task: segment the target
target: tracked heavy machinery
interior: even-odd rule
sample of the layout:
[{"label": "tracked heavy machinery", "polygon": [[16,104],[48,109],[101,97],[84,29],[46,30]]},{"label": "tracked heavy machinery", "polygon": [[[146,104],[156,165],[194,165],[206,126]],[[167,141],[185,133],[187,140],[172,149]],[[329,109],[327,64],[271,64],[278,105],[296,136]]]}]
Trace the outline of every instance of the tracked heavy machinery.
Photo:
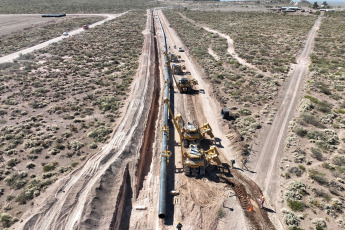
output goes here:
[{"label": "tracked heavy machinery", "polygon": [[219,153],[214,145],[210,147],[210,149],[206,151],[202,149],[197,147],[197,145],[191,144],[189,152],[185,153],[184,154],[186,159],[185,160],[184,167],[185,175],[190,176],[196,176],[201,175],[201,176],[205,175],[205,171],[207,166],[211,164],[212,161],[221,166],[221,162],[218,157]]},{"label": "tracked heavy machinery", "polygon": [[204,140],[207,133],[210,137],[210,138],[214,138],[214,137],[211,126],[210,127],[209,123],[205,123],[202,127],[200,127],[196,124],[195,123],[187,122],[187,124],[184,128],[183,125],[183,121],[181,117],[182,122],[182,126],[183,144],[185,148],[188,148],[191,141],[192,142],[197,143],[201,141],[203,138]]},{"label": "tracked heavy machinery", "polygon": [[191,93],[194,85],[197,85],[198,83],[196,79],[191,79],[191,80],[186,77],[181,77],[177,82],[175,75],[184,75],[183,70],[185,70],[185,66],[180,64],[176,64],[174,62],[171,66],[171,72],[176,85],[180,92],[181,93]]},{"label": "tracked heavy machinery", "polygon": [[172,62],[177,62],[180,60],[177,60],[181,57],[177,55],[172,53],[169,53],[168,56],[169,61]]},{"label": "tracked heavy machinery", "polygon": [[[182,143],[186,133],[187,133],[187,129],[183,130],[182,126],[183,122],[180,113],[175,117],[171,109],[167,99],[165,97],[164,101],[167,105],[174,124],[179,134],[180,139],[181,153],[182,162],[184,171],[186,176],[192,176],[205,175],[205,170],[207,166],[211,164],[211,162],[215,162],[216,164],[221,165],[221,163],[218,157],[219,153],[214,145],[211,146],[209,150],[206,151],[200,148],[199,148],[197,144],[191,144],[189,150],[186,152],[184,151]],[[205,137],[206,133],[213,137],[213,134],[211,128],[207,122],[204,126],[206,127],[198,130],[194,125],[190,127],[189,137],[194,140],[200,140]],[[194,132],[193,135],[191,132]]]},{"label": "tracked heavy machinery", "polygon": [[185,70],[185,66],[180,64],[176,64],[174,63],[170,66],[172,66],[171,69],[173,74],[175,74],[179,75],[183,74],[183,70]]}]

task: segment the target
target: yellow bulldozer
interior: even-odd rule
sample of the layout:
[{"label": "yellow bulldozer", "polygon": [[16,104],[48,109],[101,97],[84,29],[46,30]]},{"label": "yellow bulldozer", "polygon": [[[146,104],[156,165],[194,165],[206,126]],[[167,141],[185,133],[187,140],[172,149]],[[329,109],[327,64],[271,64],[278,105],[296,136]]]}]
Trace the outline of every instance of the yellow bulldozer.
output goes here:
[{"label": "yellow bulldozer", "polygon": [[[198,147],[199,146],[195,143],[189,145],[190,140],[196,142],[204,139],[207,133],[212,139],[214,136],[212,130],[209,124],[205,123],[200,129],[192,123],[188,123],[186,128],[182,128],[183,122],[181,115],[179,114],[175,117],[171,109],[167,99],[165,97],[164,101],[167,105],[175,126],[179,134],[180,139],[181,153],[183,168],[186,176],[192,176],[205,175],[205,170],[207,166],[211,164],[212,161],[220,165],[222,165],[218,157],[219,153],[215,145],[210,146],[210,149],[206,151]],[[183,146],[186,148],[190,147],[187,152],[184,151]]]}]

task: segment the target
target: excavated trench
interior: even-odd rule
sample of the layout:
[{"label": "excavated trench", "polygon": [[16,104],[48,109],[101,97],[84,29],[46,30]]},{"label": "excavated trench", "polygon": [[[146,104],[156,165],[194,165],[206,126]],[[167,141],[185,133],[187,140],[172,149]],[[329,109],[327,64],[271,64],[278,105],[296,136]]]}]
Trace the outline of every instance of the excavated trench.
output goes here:
[{"label": "excavated trench", "polygon": [[[159,60],[157,43],[156,34],[156,29],[154,23],[154,19],[152,21],[152,25],[154,40],[154,56],[155,54],[154,61],[154,87],[151,107],[150,109],[149,118],[145,132],[144,137],[144,142],[141,148],[140,152],[140,156],[138,164],[138,169],[136,173],[137,178],[136,189],[136,198],[138,198],[139,192],[142,188],[144,179],[147,174],[148,174],[152,160],[153,150],[153,145],[155,137],[155,130],[156,132],[155,125],[157,120],[159,107],[160,82],[159,67]],[[152,13],[151,18],[153,19],[153,15]]]},{"label": "excavated trench", "polygon": [[[153,84],[152,99],[145,130],[144,131],[143,140],[141,145],[136,164],[132,162],[128,163],[127,164],[123,175],[122,182],[114,210],[113,217],[111,223],[110,229],[118,230],[129,229],[132,207],[133,209],[133,199],[137,199],[142,188],[145,177],[148,175],[152,161],[153,151],[153,144],[155,141],[156,124],[158,116],[160,92],[159,58],[156,37],[155,38],[156,33],[153,19],[153,15],[151,11],[149,22],[147,23],[152,24],[150,32],[154,35],[152,37],[153,43],[154,67]],[[132,158],[133,162],[137,159]]]},{"label": "excavated trench", "polygon": [[[261,190],[251,179],[247,178],[238,171],[233,169],[231,172],[233,177],[229,178],[222,175],[218,175],[218,178],[223,182],[230,186],[235,193],[243,210],[245,216],[249,223],[249,229],[262,230],[260,229],[271,230],[276,229],[268,216],[267,209],[268,208],[260,209],[259,205],[256,201],[262,194]],[[253,211],[249,210],[252,205]]]},{"label": "excavated trench", "polygon": [[122,229],[129,229],[129,220],[130,216],[127,214],[131,212],[132,206],[132,202],[131,202],[133,191],[132,192],[131,180],[129,170],[129,166],[127,163],[125,170],[122,181],[123,181],[122,185],[121,185],[119,194],[116,203],[116,207],[112,222],[110,229],[115,229],[113,230]]}]

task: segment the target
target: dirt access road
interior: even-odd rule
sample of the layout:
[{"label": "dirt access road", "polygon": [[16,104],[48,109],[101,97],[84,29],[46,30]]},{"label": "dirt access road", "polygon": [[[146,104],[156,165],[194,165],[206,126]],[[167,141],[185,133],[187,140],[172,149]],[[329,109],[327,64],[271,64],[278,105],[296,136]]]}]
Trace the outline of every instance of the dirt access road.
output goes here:
[{"label": "dirt access road", "polygon": [[[167,218],[163,220],[158,219],[156,208],[158,204],[157,194],[159,187],[157,180],[160,171],[154,169],[159,167],[159,162],[154,160],[150,173],[140,193],[137,205],[142,205],[146,209],[133,210],[131,216],[130,229],[175,229],[176,221],[181,221],[185,229],[270,229],[274,226],[269,221],[267,213],[261,211],[253,199],[261,194],[261,190],[249,179],[239,174],[235,171],[231,174],[227,168],[223,172],[212,169],[207,177],[200,178],[186,177],[182,170],[181,154],[178,134],[174,128],[170,127],[169,148],[172,152],[168,166],[168,191],[177,190],[179,195],[168,195],[167,202]],[[185,121],[195,121],[200,124],[208,121],[211,125],[216,138],[216,144],[221,154],[221,159],[225,164],[234,154],[229,141],[222,130],[224,125],[218,113],[220,106],[216,100],[209,94],[210,90],[202,70],[185,47],[186,52],[178,53],[176,49],[169,50],[180,55],[187,69],[199,82],[198,89],[203,89],[203,93],[197,93],[192,95],[180,94],[176,88],[170,99],[170,104],[175,113],[181,113]],[[173,28],[169,27],[169,23],[162,12],[158,11],[161,20],[166,34],[168,46],[184,47],[183,43]],[[163,45],[161,32],[157,29],[157,38],[159,42],[161,64],[163,61]],[[248,212],[249,206],[253,205],[255,212]],[[161,68],[161,82],[164,82],[164,75]],[[246,187],[250,187],[249,192],[246,192]],[[151,193],[156,189],[156,195]],[[234,224],[234,219],[240,220]],[[156,21],[156,28],[160,27]],[[239,184],[238,179],[244,182]]]},{"label": "dirt access road", "polygon": [[[320,15],[309,33],[304,47],[302,52],[297,59],[297,64],[292,64],[292,69],[289,74],[290,79],[273,122],[267,134],[258,134],[265,137],[262,144],[253,147],[254,152],[258,152],[257,159],[253,159],[251,167],[255,167],[256,174],[248,174],[263,190],[268,202],[266,203],[273,205],[273,209],[276,210],[279,196],[280,184],[279,186],[280,172],[280,163],[284,153],[284,143],[286,136],[289,121],[292,119],[294,113],[299,100],[299,93],[304,77],[308,73],[308,69],[310,62],[310,54],[312,50],[312,45],[321,23],[322,15]],[[279,228],[282,228],[281,223]]]},{"label": "dirt access road", "polygon": [[[245,173],[251,178],[262,188],[271,208],[273,204],[273,210],[276,210],[276,204],[278,200],[279,182],[279,164],[283,155],[284,142],[289,121],[290,121],[292,117],[299,98],[298,93],[302,83],[303,77],[307,74],[310,61],[309,57],[312,49],[312,45],[321,21],[322,14],[317,20],[309,33],[304,47],[302,52],[297,58],[297,64],[293,64],[289,76],[290,80],[286,88],[282,91],[283,98],[279,101],[280,106],[272,125],[267,132],[269,134],[261,133],[261,135],[267,138],[261,138],[261,143],[253,149],[253,152],[260,152],[251,161],[249,168],[255,168],[256,174],[248,173]],[[180,16],[197,26],[202,28],[209,32],[218,34],[220,36],[227,39],[228,43],[228,53],[244,65],[255,70],[255,71],[264,75],[270,75],[270,73],[264,73],[254,66],[248,63],[247,61],[240,58],[234,49],[234,42],[229,36],[218,31],[199,24],[191,19],[180,13]],[[283,228],[282,222],[278,220],[277,215],[271,213],[271,219],[274,223],[276,228],[281,229]],[[236,219],[236,222],[241,222],[241,220]]]},{"label": "dirt access road", "polygon": [[[47,41],[34,46],[19,51],[2,57],[0,57],[0,63],[9,62],[14,61],[12,60],[17,59],[22,53],[22,55],[30,53],[36,50],[38,50],[46,47],[52,44],[60,41],[71,36],[73,36],[80,33],[84,31],[81,27],[78,29],[72,31],[68,31],[68,36],[64,36],[62,35],[60,36]],[[117,14],[72,14],[69,16],[101,16],[106,17],[105,19],[95,23],[89,26],[89,28],[93,28],[106,22],[114,19],[121,16],[128,12],[123,12],[125,13]],[[2,14],[0,18],[1,21],[1,17],[5,17]],[[3,26],[7,27],[6,23]],[[23,15],[27,17],[29,16],[27,15]],[[1,27],[1,22],[0,25]]]},{"label": "dirt access road", "polygon": [[123,196],[132,195],[135,182],[136,166],[140,157],[140,151],[143,141],[143,134],[145,130],[152,100],[153,86],[153,42],[151,17],[148,17],[147,27],[143,33],[145,37],[143,50],[140,58],[138,71],[133,82],[131,90],[132,94],[124,107],[124,114],[115,130],[109,143],[104,146],[102,150],[94,155],[82,166],[64,178],[60,179],[36,200],[34,206],[22,216],[22,220],[14,225],[11,229],[45,229],[49,230],[54,229],[103,229],[116,228],[120,223],[123,210],[127,207],[121,199]]}]

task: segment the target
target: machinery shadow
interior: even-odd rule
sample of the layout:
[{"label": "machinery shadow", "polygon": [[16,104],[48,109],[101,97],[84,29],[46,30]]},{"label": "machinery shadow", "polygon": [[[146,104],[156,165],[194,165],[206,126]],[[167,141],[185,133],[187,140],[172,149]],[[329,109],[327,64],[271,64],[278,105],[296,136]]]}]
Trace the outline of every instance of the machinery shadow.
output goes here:
[{"label": "machinery shadow", "polygon": [[198,179],[206,178],[210,181],[217,183],[221,183],[223,181],[220,181],[219,176],[220,175],[224,175],[222,176],[230,178],[234,177],[231,173],[230,166],[226,163],[222,163],[222,165],[212,165],[214,164],[209,165],[206,169],[206,175],[202,176],[200,175],[195,178]]}]

